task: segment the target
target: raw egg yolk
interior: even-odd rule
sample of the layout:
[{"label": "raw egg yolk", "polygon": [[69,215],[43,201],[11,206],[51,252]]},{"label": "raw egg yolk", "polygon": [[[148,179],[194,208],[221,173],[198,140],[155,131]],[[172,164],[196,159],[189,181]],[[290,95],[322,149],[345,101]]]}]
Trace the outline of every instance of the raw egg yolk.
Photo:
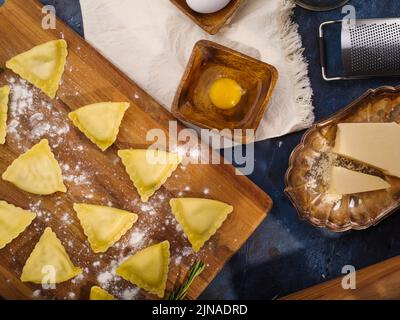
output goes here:
[{"label": "raw egg yolk", "polygon": [[244,93],[243,90],[237,82],[231,79],[227,78],[220,78],[213,83],[209,92],[209,96],[211,101],[217,108],[224,109],[229,109],[233,108],[240,102],[241,98]]}]

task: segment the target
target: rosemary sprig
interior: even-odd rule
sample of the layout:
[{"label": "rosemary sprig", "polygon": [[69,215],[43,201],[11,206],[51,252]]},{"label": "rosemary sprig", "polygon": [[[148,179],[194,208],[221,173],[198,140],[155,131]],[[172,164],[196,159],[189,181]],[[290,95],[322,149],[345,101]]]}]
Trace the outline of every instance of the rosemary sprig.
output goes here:
[{"label": "rosemary sprig", "polygon": [[205,264],[201,261],[197,261],[192,267],[188,273],[187,279],[182,285],[182,286],[176,288],[164,299],[167,300],[183,300],[185,297],[189,289],[195,278],[199,276],[205,268]]}]

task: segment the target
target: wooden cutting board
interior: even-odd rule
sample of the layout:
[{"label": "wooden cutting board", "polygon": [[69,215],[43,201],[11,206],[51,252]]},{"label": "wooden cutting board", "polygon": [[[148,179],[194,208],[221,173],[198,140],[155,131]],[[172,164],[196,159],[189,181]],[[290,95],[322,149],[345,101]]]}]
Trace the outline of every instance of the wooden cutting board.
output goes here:
[{"label": "wooden cutting board", "polygon": [[282,300],[382,300],[400,300],[400,256],[393,258],[371,266],[356,272],[356,289],[352,290],[344,290],[341,284],[343,278],[332,280],[287,296]]},{"label": "wooden cutting board", "polygon": [[[31,226],[10,244],[0,251],[0,295],[7,299],[53,298],[60,299],[87,299],[91,285],[100,284],[120,298],[155,298],[141,291],[136,293],[133,285],[112,275],[111,270],[127,256],[150,244],[167,239],[171,244],[171,258],[167,292],[179,284],[194,261],[201,259],[206,263],[206,269],[190,289],[188,297],[192,299],[197,298],[229,259],[242,245],[266,216],[272,205],[272,199],[245,177],[236,175],[233,166],[224,164],[212,165],[198,165],[192,164],[179,168],[175,173],[147,204],[142,203],[116,154],[118,149],[146,147],[152,143],[145,140],[148,129],[158,128],[167,133],[169,121],[175,119],[167,111],[62,22],[57,20],[57,30],[44,30],[41,26],[42,17],[41,5],[33,0],[7,0],[5,5],[0,8],[0,67],[4,68],[6,60],[19,53],[52,39],[63,38],[68,42],[69,48],[66,70],[56,100],[51,100],[31,86],[21,83],[18,77],[8,70],[0,74],[0,86],[14,81],[9,117],[9,132],[6,145],[0,146],[0,175],[16,157],[43,138],[48,139],[62,168],[68,190],[67,194],[57,194],[50,196],[37,196],[26,193],[0,179],[0,198],[23,208],[34,210],[39,215]],[[190,251],[188,242],[171,214],[168,203],[171,197],[187,196],[213,198],[232,204],[235,210],[216,234],[196,256]],[[44,290],[38,285],[20,282],[19,278],[25,262],[46,226],[51,226],[64,245],[74,264],[84,269],[83,276],[57,285],[56,290]],[[94,254],[90,249],[72,207],[74,202],[80,202],[107,205],[136,212],[139,216],[139,222],[115,246],[102,255]],[[67,113],[81,106],[102,101],[129,101],[131,105],[124,118],[118,139],[114,146],[103,153],[70,124],[67,118]],[[33,94],[31,102],[27,90]]]}]

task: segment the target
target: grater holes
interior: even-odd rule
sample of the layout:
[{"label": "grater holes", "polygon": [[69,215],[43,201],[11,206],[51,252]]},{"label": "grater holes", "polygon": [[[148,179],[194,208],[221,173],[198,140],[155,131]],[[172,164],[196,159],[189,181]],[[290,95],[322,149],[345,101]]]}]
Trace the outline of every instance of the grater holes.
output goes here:
[{"label": "grater holes", "polygon": [[351,52],[351,63],[352,73],[356,75],[366,75],[387,74],[400,73],[400,45],[399,41],[400,37],[400,25],[396,23],[369,24],[363,23],[350,28]]}]

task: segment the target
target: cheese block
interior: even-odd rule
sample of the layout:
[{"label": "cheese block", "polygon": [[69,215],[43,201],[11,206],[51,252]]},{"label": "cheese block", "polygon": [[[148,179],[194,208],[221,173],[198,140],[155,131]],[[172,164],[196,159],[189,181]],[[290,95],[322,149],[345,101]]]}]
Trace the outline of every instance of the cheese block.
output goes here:
[{"label": "cheese block", "polygon": [[342,123],[338,125],[335,145],[333,152],[364,163],[368,165],[376,168],[384,172],[385,174],[400,177],[400,126],[396,123]]},{"label": "cheese block", "polygon": [[391,186],[384,180],[376,176],[370,175],[340,167],[333,166],[331,174],[330,181],[329,194],[335,194],[342,195],[359,193],[372,191],[386,189]]}]

